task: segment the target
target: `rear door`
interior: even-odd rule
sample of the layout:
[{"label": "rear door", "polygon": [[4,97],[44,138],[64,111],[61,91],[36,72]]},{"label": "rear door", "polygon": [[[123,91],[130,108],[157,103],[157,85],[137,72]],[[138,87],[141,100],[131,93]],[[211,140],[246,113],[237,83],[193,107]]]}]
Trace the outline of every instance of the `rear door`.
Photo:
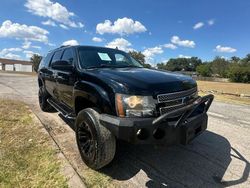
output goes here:
[{"label": "rear door", "polygon": [[50,53],[48,53],[46,57],[42,59],[42,60],[39,66],[39,74],[41,75],[39,75],[43,80],[45,84],[46,89],[49,93],[51,96],[52,92],[52,89],[50,83],[51,78],[53,74],[54,73],[50,70],[49,65],[52,58],[53,54],[51,51]]},{"label": "rear door", "polygon": [[[73,70],[58,70],[57,73],[56,84],[58,85],[56,86],[60,97],[60,102],[67,106],[71,108],[73,107],[73,88],[75,81],[75,75]],[[75,57],[74,50],[71,48],[66,48],[63,53],[61,60],[66,61],[68,62],[74,66],[75,60],[76,59]]]},{"label": "rear door", "polygon": [[52,68],[53,63],[55,63],[57,61],[61,60],[62,54],[63,51],[61,50],[57,50],[59,51],[55,51],[55,53],[54,53],[51,61],[49,66],[50,76],[47,82],[49,84],[47,84],[50,88],[50,92],[49,92],[53,97],[54,98],[58,100],[59,100],[59,93],[56,86],[56,79],[58,72],[57,74],[57,70],[53,69]]}]

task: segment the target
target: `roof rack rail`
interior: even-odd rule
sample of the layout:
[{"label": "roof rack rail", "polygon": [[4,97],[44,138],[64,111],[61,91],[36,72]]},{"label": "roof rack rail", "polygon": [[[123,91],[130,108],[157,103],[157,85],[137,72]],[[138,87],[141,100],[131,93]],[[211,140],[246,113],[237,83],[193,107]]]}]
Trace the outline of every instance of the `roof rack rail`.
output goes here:
[{"label": "roof rack rail", "polygon": [[72,45],[63,45],[58,48],[61,48],[70,46]]}]

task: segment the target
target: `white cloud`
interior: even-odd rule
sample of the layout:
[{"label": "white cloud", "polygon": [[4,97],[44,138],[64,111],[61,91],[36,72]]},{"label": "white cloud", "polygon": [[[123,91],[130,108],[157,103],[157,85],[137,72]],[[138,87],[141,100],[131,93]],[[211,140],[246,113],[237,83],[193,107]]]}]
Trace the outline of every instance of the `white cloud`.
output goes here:
[{"label": "white cloud", "polygon": [[207,24],[208,22],[208,25],[212,26],[210,25],[214,25],[215,21],[213,19],[209,19],[211,20],[208,20]]},{"label": "white cloud", "polygon": [[103,39],[98,37],[94,37],[93,36],[92,41],[97,42],[102,42],[103,40]]},{"label": "white cloud", "polygon": [[48,47],[49,46],[53,47],[57,45],[53,43],[48,43]]},{"label": "white cloud", "polygon": [[57,26],[55,22],[49,19],[50,20],[44,21],[42,23],[43,25],[47,25],[55,27],[56,26]]},{"label": "white cloud", "polygon": [[30,45],[33,43],[31,42],[26,40],[26,41],[23,42],[22,48],[25,49],[33,48],[37,49],[41,49],[41,47],[39,46],[34,46]]},{"label": "white cloud", "polygon": [[132,44],[130,42],[123,38],[117,38],[107,44],[106,47],[113,48],[118,48],[120,50],[127,51],[125,52],[132,51],[135,49],[131,48]]},{"label": "white cloud", "polygon": [[26,4],[25,2],[25,7],[27,7],[29,12],[35,15],[47,18],[49,18],[52,20],[65,25],[68,26],[76,28],[82,28],[84,25],[80,22],[77,23],[71,19],[71,18],[75,16],[76,15],[72,12],[68,11],[66,7],[62,6],[61,4],[57,2],[53,2],[49,0],[27,0]]},{"label": "white cloud", "polygon": [[21,59],[21,56],[16,54],[10,53],[7,54],[3,56],[3,58],[12,59],[18,59],[16,60]]},{"label": "white cloud", "polygon": [[164,48],[175,49],[177,48],[177,46],[173,44],[169,43],[168,44],[164,44],[163,46]]},{"label": "white cloud", "polygon": [[70,29],[65,25],[63,24],[59,24],[60,27],[67,30]]},{"label": "white cloud", "polygon": [[119,18],[113,23],[109,20],[105,20],[104,23],[101,23],[97,24],[96,28],[96,32],[102,35],[102,34],[109,33],[114,34],[127,35],[135,33],[139,33],[147,31],[146,27],[138,21],[133,21],[135,20],[125,17],[123,18]]},{"label": "white cloud", "polygon": [[181,54],[177,57],[182,58],[191,58],[191,56],[186,56]]},{"label": "white cloud", "polygon": [[146,63],[151,63],[153,61],[153,57],[158,54],[162,54],[163,52],[163,51],[162,47],[157,46],[155,47],[145,49],[142,53],[146,56],[145,57]]},{"label": "white cloud", "polygon": [[0,56],[5,56],[7,54],[11,52],[19,52],[23,50],[20,48],[4,48],[4,49],[0,51]]},{"label": "white cloud", "polygon": [[20,55],[14,54],[12,53],[15,52],[20,52],[23,50],[20,48],[5,48],[1,50],[0,53],[0,57],[10,59],[20,59],[21,57]]},{"label": "white cloud", "polygon": [[28,60],[29,59],[35,54],[40,55],[39,53],[31,51],[26,50],[24,51],[23,52]]},{"label": "white cloud", "polygon": [[32,48],[38,49],[42,49],[41,48],[40,46],[32,46]]},{"label": "white cloud", "polygon": [[13,23],[9,20],[5,20],[0,27],[0,38],[12,38],[28,40],[37,41],[47,43],[48,41],[48,37],[46,36],[50,33],[48,31],[39,27],[35,26],[28,26],[24,24],[22,25],[18,23]]},{"label": "white cloud", "polygon": [[225,46],[217,45],[215,49],[213,49],[217,52],[232,53],[233,53],[237,51],[237,49],[230,47]]},{"label": "white cloud", "polygon": [[199,22],[197,23],[193,26],[193,30],[194,28],[195,30],[200,28],[204,26],[204,23],[203,22]]},{"label": "white cloud", "polygon": [[23,44],[22,48],[25,49],[29,49],[30,48],[32,43],[29,41],[24,41]]},{"label": "white cloud", "polygon": [[69,46],[74,46],[79,45],[78,41],[72,39],[72,40],[65,41],[61,44],[64,46],[71,45]]},{"label": "white cloud", "polygon": [[195,42],[190,40],[182,40],[177,36],[173,36],[171,39],[171,41],[172,43],[177,45],[180,46],[192,48],[196,47],[195,46]]}]

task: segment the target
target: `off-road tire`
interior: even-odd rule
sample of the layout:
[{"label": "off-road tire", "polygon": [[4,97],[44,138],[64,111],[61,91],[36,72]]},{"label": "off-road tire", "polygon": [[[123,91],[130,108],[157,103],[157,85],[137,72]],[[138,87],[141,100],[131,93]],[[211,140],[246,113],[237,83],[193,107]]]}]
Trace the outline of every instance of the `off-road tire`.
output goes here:
[{"label": "off-road tire", "polygon": [[44,85],[40,86],[39,89],[38,96],[39,100],[39,104],[42,111],[47,112],[54,112],[55,110],[47,101],[47,100],[50,96],[46,90],[44,86]]},{"label": "off-road tire", "polygon": [[87,166],[95,170],[99,169],[105,166],[110,163],[113,159],[115,154],[116,148],[116,140],[114,135],[106,128],[100,124],[99,119],[99,113],[95,110],[91,108],[87,108],[79,112],[75,123],[76,131],[76,139],[79,151],[82,159]]}]

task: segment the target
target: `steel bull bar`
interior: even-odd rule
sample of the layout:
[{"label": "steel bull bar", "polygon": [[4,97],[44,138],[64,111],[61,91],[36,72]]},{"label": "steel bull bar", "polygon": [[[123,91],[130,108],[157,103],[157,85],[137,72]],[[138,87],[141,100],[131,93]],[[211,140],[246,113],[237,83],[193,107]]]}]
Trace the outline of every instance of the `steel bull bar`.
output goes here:
[{"label": "steel bull bar", "polygon": [[189,143],[193,139],[200,134],[206,129],[207,125],[207,115],[206,113],[210,106],[214,98],[214,95],[208,95],[206,96],[197,98],[196,100],[186,106],[162,115],[157,118],[122,118],[106,114],[100,114],[99,121],[104,126],[109,130],[115,135],[117,139],[125,140],[131,143],[140,144],[158,144],[171,145],[180,143],[185,144]]},{"label": "steel bull bar", "polygon": [[170,117],[176,114],[182,114],[180,118],[178,119],[174,125],[170,125],[176,127],[177,127],[181,125],[197,108],[199,106],[204,103],[205,105],[203,113],[208,111],[209,108],[214,98],[215,97],[211,94],[207,95],[202,97],[200,97],[193,102],[193,103],[186,106],[170,112],[166,113],[159,117],[153,120],[152,125],[156,128],[164,121]]}]

